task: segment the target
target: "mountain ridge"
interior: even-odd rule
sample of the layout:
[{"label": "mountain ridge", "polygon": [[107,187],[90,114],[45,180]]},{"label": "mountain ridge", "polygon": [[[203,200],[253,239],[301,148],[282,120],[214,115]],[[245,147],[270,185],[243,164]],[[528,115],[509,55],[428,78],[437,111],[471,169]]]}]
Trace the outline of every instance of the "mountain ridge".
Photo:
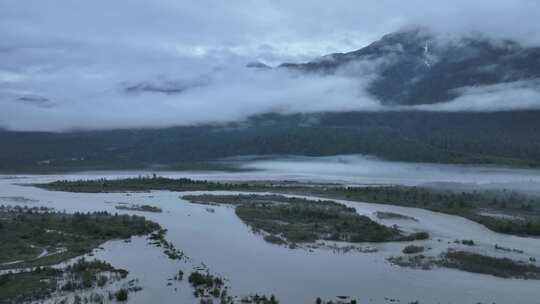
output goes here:
[{"label": "mountain ridge", "polygon": [[369,83],[367,90],[371,95],[386,105],[412,105],[431,104],[449,101],[459,96],[459,89],[478,86],[489,85],[536,79],[540,77],[540,47],[523,47],[519,43],[509,40],[494,41],[480,37],[465,37],[449,41],[445,41],[423,29],[415,29],[388,34],[363,48],[351,52],[330,54],[305,63],[284,63],[278,67],[305,73],[337,74],[342,67],[355,62],[369,62],[382,61],[375,70],[376,78]]}]

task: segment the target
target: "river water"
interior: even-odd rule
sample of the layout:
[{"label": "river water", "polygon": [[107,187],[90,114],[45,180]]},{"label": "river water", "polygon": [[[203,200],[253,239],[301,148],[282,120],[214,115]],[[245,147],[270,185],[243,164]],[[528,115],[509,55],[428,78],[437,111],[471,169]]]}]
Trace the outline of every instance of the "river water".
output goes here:
[{"label": "river water", "polygon": [[[310,250],[305,248],[293,249],[267,243],[238,219],[231,206],[212,206],[215,212],[208,212],[208,206],[192,204],[180,199],[180,193],[170,192],[93,194],[54,192],[21,185],[25,183],[45,182],[54,180],[104,177],[112,178],[145,174],[150,172],[86,172],[66,175],[28,175],[0,176],[0,203],[34,206],[45,206],[69,212],[106,210],[113,212],[143,215],[168,229],[167,238],[190,257],[190,261],[173,261],[168,259],[159,248],[148,245],[145,237],[134,237],[130,243],[119,241],[108,242],[94,255],[130,272],[128,279],[137,278],[144,290],[130,295],[130,303],[198,303],[187,283],[174,282],[168,286],[168,282],[181,268],[186,273],[201,265],[226,278],[234,295],[246,295],[252,293],[275,294],[282,303],[313,303],[316,297],[331,299],[341,295],[355,297],[362,303],[390,303],[390,299],[399,299],[402,304],[418,300],[422,303],[540,303],[540,282],[532,280],[505,279],[447,269],[420,270],[401,268],[386,262],[387,257],[400,255],[405,243],[364,244],[378,248],[378,252],[364,253],[353,251],[345,253],[325,248]],[[218,180],[244,180],[263,179],[350,183],[389,183],[418,184],[440,182],[458,182],[478,185],[501,184],[516,186],[525,183],[534,191],[540,189],[529,186],[540,182],[540,173],[536,171],[493,168],[438,166],[419,164],[403,168],[401,164],[384,163],[346,164],[351,160],[319,159],[307,158],[295,163],[291,159],[279,160],[247,161],[242,166],[264,170],[251,172],[225,173],[167,172],[160,175],[176,177],[182,176]],[[341,201],[387,226],[396,224],[408,231],[429,231],[431,240],[415,242],[429,248],[427,254],[436,254],[448,248],[463,248],[493,255],[504,255],[524,261],[531,257],[540,260],[540,239],[515,237],[491,232],[482,226],[462,218],[413,208]],[[150,213],[115,209],[116,203],[147,204],[162,208],[164,213]],[[390,211],[414,217],[418,222],[403,220],[379,220],[373,214],[378,211]],[[496,245],[523,250],[524,254],[497,252],[492,248]],[[452,242],[457,239],[473,239],[478,245],[474,247],[463,247]],[[319,168],[305,165],[310,162],[319,162]],[[21,196],[29,200],[11,199]]]}]

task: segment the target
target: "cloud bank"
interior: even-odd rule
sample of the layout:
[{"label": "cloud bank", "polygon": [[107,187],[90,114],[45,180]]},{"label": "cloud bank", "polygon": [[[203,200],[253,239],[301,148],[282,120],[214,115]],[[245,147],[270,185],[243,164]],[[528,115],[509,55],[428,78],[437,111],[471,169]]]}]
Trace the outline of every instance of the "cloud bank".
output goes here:
[{"label": "cloud bank", "polygon": [[[369,111],[388,110],[365,92],[366,85],[374,76],[373,69],[378,63],[360,63],[332,76],[300,75],[282,70],[249,69],[244,66],[250,62],[259,61],[272,65],[281,63],[306,61],[328,53],[350,51],[364,46],[383,35],[409,25],[423,25],[443,36],[452,37],[475,32],[494,39],[509,38],[530,46],[540,45],[540,29],[536,22],[540,17],[540,2],[531,0],[425,1],[334,1],[331,5],[326,1],[216,1],[204,0],[193,2],[168,0],[152,1],[58,1],[53,4],[42,1],[2,0],[0,6],[0,126],[13,130],[63,131],[77,129],[100,129],[184,125],[227,122],[270,111],[283,113],[362,110]],[[411,109],[445,111],[471,110],[475,111],[538,108],[539,94],[536,82],[519,83],[481,88],[463,88],[461,97],[444,105],[419,106]]]}]

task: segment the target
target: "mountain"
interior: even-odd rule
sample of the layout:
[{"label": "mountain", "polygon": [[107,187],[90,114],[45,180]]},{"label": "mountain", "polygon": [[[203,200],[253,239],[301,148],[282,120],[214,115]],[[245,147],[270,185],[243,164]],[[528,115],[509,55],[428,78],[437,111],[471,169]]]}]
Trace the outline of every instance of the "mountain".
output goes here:
[{"label": "mountain", "polygon": [[[316,156],[356,153],[372,155],[391,160],[417,162],[495,164],[540,167],[540,111],[529,110],[498,112],[437,112],[401,111],[322,113],[281,115],[270,113],[227,124],[183,127],[57,133],[0,131],[0,172],[45,172],[69,170],[114,169],[157,167],[173,169],[182,168],[196,169],[207,168],[207,161],[238,155],[289,154]],[[358,78],[367,73],[360,69],[368,67],[375,76],[368,87],[370,93],[387,105],[414,105],[446,102],[459,95],[462,88],[517,82],[539,84],[533,80],[540,77],[540,49],[524,47],[513,41],[493,42],[483,38],[471,37],[444,41],[423,30],[416,29],[387,35],[366,47],[353,52],[331,54],[310,62],[284,64],[279,67],[302,73],[358,73]],[[148,91],[172,94],[194,85],[201,86],[205,84],[204,79],[194,83],[171,82],[166,84],[144,83],[131,84],[125,91],[135,94]],[[29,97],[20,102],[38,103],[48,107],[49,101],[38,97]],[[271,69],[262,63],[252,63],[248,67],[260,69]]]},{"label": "mountain", "polygon": [[498,84],[540,78],[540,48],[527,48],[513,41],[493,41],[480,37],[469,37],[457,39],[442,39],[423,29],[417,28],[386,35],[379,40],[354,52],[330,54],[306,63],[284,63],[280,67],[303,72],[332,74],[352,63],[361,61],[377,63],[375,71],[377,77],[368,85],[368,92],[385,104],[392,105],[408,105],[429,104],[448,101],[458,96],[461,88]]}]

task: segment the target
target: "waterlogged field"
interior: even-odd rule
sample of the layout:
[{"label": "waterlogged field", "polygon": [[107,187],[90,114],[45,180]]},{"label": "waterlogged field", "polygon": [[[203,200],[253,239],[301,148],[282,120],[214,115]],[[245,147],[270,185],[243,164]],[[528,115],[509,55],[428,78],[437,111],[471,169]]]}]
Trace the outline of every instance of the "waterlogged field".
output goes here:
[{"label": "waterlogged field", "polygon": [[[65,179],[110,178],[137,176],[141,172],[90,172],[82,174],[46,176],[4,176],[0,178],[0,204],[51,208],[69,213],[103,211],[120,214],[141,215],[167,229],[166,239],[186,256],[181,259],[170,259],[161,247],[149,244],[148,236],[135,236],[128,242],[121,240],[109,241],[93,252],[91,257],[110,263],[113,267],[129,271],[127,277],[109,288],[116,290],[134,279],[143,290],[129,293],[129,303],[199,303],[187,278],[192,271],[209,272],[223,279],[237,301],[243,296],[257,294],[274,295],[282,303],[314,303],[317,297],[327,300],[336,300],[336,296],[346,296],[357,299],[359,303],[390,303],[398,300],[402,303],[538,303],[538,289],[540,281],[501,277],[487,273],[481,274],[436,265],[427,270],[422,267],[399,266],[387,260],[393,257],[410,256],[403,253],[404,248],[411,245],[422,248],[426,259],[439,257],[450,249],[501,258],[506,257],[516,261],[539,266],[536,260],[540,260],[540,239],[496,233],[481,225],[461,217],[414,208],[335,200],[377,223],[388,226],[397,225],[404,234],[427,232],[430,237],[426,240],[392,242],[352,243],[328,240],[294,244],[276,244],[265,240],[265,230],[256,232],[238,216],[234,204],[198,204],[182,199],[182,195],[233,195],[239,193],[228,191],[199,191],[182,193],[165,191],[118,193],[72,193],[46,190],[24,185]],[[382,162],[370,170],[348,170],[344,173],[344,165],[333,160],[315,160],[322,165],[316,170],[304,166],[312,159],[294,163],[287,160],[287,166],[270,166],[268,160],[262,163],[250,162],[243,166],[263,168],[264,172],[208,173],[163,173],[164,176],[219,180],[296,180],[304,182],[360,184],[394,183],[415,184],[464,181],[463,187],[473,187],[472,183],[479,183],[483,187],[503,183],[517,188],[524,183],[531,192],[538,190],[529,185],[537,183],[539,174],[532,170],[450,167],[446,173],[443,167],[431,180],[421,173],[416,179],[408,169]],[[417,171],[435,172],[429,165],[418,165]],[[180,270],[185,274],[183,280],[175,280]],[[391,178],[383,172],[388,169],[395,173]],[[361,167],[356,163],[348,167]]]}]

